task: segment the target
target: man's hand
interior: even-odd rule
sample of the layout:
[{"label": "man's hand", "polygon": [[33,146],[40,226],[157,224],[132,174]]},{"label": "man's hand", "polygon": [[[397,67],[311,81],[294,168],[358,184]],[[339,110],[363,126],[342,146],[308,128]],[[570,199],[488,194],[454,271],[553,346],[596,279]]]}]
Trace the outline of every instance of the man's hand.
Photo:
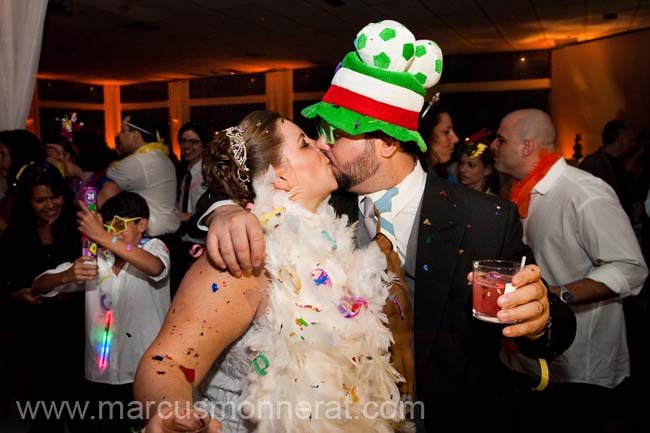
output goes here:
[{"label": "man's hand", "polygon": [[264,234],[260,223],[255,215],[239,206],[235,205],[224,205],[216,209],[210,217],[208,233],[206,243],[209,257],[217,267],[228,270],[234,277],[239,277],[244,273],[250,274],[256,268],[263,264],[265,254],[265,247]]},{"label": "man's hand", "polygon": [[[497,301],[501,309],[497,314],[498,319],[505,322],[517,321],[517,323],[503,328],[503,335],[507,337],[518,337],[525,336],[532,337],[539,336],[544,331],[550,316],[550,307],[547,295],[548,290],[541,279],[541,269],[535,265],[529,265],[513,276],[511,281],[516,290],[500,296]],[[472,273],[470,273],[467,280],[472,281]]]}]

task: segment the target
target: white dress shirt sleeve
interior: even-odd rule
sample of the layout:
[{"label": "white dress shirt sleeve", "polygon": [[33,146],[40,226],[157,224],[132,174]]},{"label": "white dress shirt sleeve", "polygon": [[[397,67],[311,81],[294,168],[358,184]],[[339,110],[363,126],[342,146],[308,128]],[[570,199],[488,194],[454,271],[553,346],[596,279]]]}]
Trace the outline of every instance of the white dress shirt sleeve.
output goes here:
[{"label": "white dress shirt sleeve", "polygon": [[107,177],[113,181],[123,190],[130,190],[128,191],[143,189],[146,185],[146,170],[139,158],[135,158],[133,155],[123,159],[107,171]]},{"label": "white dress shirt sleeve", "polygon": [[167,247],[160,239],[152,238],[144,245],[143,250],[144,250],[159,258],[162,262],[164,266],[163,271],[159,275],[155,276],[149,276],[150,279],[157,282],[162,280],[169,274],[170,260],[169,250]]},{"label": "white dress shirt sleeve", "polygon": [[647,268],[636,237],[626,214],[618,202],[614,203],[615,197],[598,197],[584,203],[583,208],[578,214],[577,235],[595,266],[586,277],[604,284],[611,290],[621,297],[633,296],[639,293],[648,274]]}]

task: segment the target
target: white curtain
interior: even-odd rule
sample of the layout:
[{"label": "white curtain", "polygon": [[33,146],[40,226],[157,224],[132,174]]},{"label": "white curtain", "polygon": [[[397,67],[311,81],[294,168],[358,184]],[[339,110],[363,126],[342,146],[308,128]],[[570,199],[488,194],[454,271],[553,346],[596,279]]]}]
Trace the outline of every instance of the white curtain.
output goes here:
[{"label": "white curtain", "polygon": [[48,0],[0,0],[0,130],[24,128],[30,109],[39,62],[44,22]]}]

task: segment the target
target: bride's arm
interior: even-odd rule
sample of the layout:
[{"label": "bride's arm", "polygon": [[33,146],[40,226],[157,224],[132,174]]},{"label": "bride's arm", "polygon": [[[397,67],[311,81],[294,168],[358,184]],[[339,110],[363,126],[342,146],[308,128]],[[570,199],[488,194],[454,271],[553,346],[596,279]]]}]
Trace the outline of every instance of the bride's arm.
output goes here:
[{"label": "bride's arm", "polygon": [[202,379],[219,354],[247,330],[255,315],[268,281],[263,274],[236,279],[226,272],[220,271],[211,266],[204,253],[186,274],[169,310],[158,336],[142,357],[135,377],[134,395],[147,411],[147,416],[152,417],[158,407],[185,407],[192,404],[192,390]]}]

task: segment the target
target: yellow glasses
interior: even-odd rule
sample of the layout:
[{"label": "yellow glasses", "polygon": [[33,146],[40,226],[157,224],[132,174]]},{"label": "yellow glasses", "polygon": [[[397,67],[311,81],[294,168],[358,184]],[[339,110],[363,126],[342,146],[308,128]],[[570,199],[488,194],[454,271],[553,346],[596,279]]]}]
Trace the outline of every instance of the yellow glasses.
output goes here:
[{"label": "yellow glasses", "polygon": [[335,133],[335,128],[323,119],[319,117],[316,120],[316,126],[317,138],[323,135],[325,141],[328,145],[333,146],[336,140]]},{"label": "yellow glasses", "polygon": [[116,235],[122,233],[126,231],[128,227],[127,226],[129,222],[133,222],[142,219],[141,217],[129,218],[123,218],[117,215],[115,215],[112,220],[110,224],[104,224],[104,228],[110,233]]}]

